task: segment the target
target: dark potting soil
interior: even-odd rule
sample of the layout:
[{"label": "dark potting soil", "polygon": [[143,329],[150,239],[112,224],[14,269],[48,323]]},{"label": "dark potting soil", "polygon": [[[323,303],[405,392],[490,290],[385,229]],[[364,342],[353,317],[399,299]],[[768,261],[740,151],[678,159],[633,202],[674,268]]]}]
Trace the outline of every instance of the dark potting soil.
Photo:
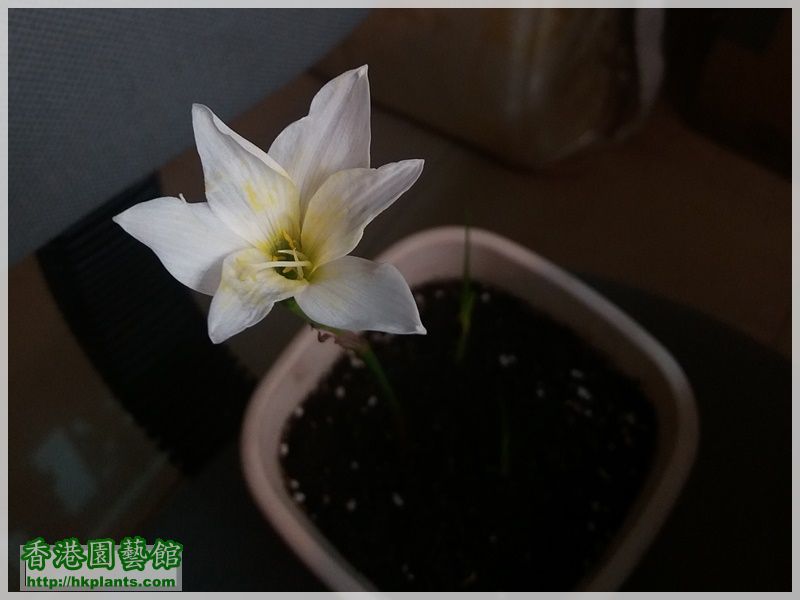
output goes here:
[{"label": "dark potting soil", "polygon": [[356,357],[343,357],[296,412],[285,430],[281,454],[287,489],[316,525],[348,561],[380,590],[572,590],[598,563],[642,487],[656,443],[656,415],[637,384],[614,369],[603,356],[568,329],[504,292],[478,285],[467,354],[461,367],[453,359],[460,328],[458,320],[460,281],[428,284],[414,291],[428,335],[367,334],[402,404],[405,426],[399,430],[391,407],[365,365]]}]

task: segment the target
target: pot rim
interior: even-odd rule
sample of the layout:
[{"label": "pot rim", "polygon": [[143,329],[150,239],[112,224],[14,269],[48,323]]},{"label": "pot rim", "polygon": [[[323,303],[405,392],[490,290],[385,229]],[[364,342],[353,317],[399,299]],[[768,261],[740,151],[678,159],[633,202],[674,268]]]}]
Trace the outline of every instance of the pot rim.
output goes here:
[{"label": "pot rim", "polygon": [[[621,333],[655,364],[669,389],[675,414],[674,443],[662,457],[660,474],[653,470],[610,550],[602,558],[599,568],[579,585],[579,589],[610,590],[618,588],[650,545],[671,509],[687,478],[694,460],[699,434],[699,421],[692,389],[681,367],[665,348],[628,315],[578,279],[554,264],[515,242],[484,229],[470,228],[471,251],[490,250],[501,254],[563,290]],[[292,365],[302,360],[305,348],[316,340],[314,333],[309,330],[297,334],[258,385],[245,412],[240,449],[247,484],[259,508],[292,549],[320,579],[335,591],[376,591],[373,585],[357,572],[317,530],[304,513],[295,506],[282,486],[274,486],[267,475],[266,460],[278,460],[264,456],[262,451],[261,430],[270,392]],[[378,261],[400,263],[423,248],[464,242],[463,226],[445,226],[422,231],[402,239],[380,255]],[[659,438],[659,453],[665,451]],[[325,376],[323,371],[315,376]]]}]

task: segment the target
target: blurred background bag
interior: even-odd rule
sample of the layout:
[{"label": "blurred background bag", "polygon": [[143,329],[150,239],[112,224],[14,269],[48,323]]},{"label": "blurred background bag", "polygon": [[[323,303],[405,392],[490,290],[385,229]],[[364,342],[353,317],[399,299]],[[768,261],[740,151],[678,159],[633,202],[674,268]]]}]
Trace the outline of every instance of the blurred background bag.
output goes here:
[{"label": "blurred background bag", "polygon": [[663,71],[661,48],[663,13],[662,9],[487,9],[473,10],[420,9],[374,11],[361,28],[320,65],[327,77],[361,62],[369,62],[374,100],[478,147],[513,165],[539,167],[596,143],[623,135],[647,113],[658,91]]}]

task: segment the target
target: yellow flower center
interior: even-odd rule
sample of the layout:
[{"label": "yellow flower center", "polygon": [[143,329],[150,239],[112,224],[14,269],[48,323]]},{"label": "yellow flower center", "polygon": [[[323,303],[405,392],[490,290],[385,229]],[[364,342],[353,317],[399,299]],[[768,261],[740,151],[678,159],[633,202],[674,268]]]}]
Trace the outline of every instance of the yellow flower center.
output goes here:
[{"label": "yellow flower center", "polygon": [[310,271],[313,265],[307,256],[300,250],[296,241],[287,232],[282,231],[283,238],[271,253],[264,251],[265,255],[271,259],[250,265],[253,273],[258,273],[268,269],[275,269],[277,273],[291,280],[303,280]]}]

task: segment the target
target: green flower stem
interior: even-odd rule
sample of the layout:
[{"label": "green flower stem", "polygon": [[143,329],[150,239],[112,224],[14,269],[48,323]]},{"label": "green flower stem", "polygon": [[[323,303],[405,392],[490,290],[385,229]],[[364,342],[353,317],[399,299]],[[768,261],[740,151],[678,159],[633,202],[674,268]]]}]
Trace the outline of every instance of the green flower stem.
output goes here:
[{"label": "green flower stem", "polygon": [[406,434],[405,425],[405,414],[402,405],[398,399],[378,358],[367,341],[364,339],[364,344],[361,349],[356,351],[368,367],[372,372],[386,399],[391,405],[395,420],[398,435],[401,439],[405,439]]},{"label": "green flower stem", "polygon": [[[467,351],[476,297],[476,292],[471,280],[471,252],[469,214],[465,213],[465,232],[462,279],[462,284],[458,317],[461,328],[461,332],[456,346],[455,361],[458,366],[462,365]],[[505,477],[509,476],[511,456],[510,439],[511,434],[507,401],[502,397],[499,401],[500,433],[500,445],[499,452],[500,472]]]},{"label": "green flower stem", "polygon": [[469,335],[471,328],[472,313],[475,301],[475,293],[473,289],[469,288],[461,295],[461,305],[459,313],[459,320],[461,327],[461,333],[457,345],[455,358],[457,366],[462,364],[467,351]]},{"label": "green flower stem", "polygon": [[384,396],[391,406],[395,421],[395,425],[398,436],[402,441],[406,438],[405,415],[402,405],[397,397],[385,372],[377,356],[366,338],[354,332],[335,328],[323,325],[312,320],[305,314],[294,299],[290,298],[282,302],[284,306],[311,326],[319,331],[323,331],[333,336],[336,343],[345,348],[352,350],[361,358],[372,373]]},{"label": "green flower stem", "polygon": [[461,332],[457,344],[455,356],[456,365],[461,365],[466,354],[474,309],[476,293],[471,283],[470,268],[470,229],[468,223],[465,227],[465,238],[463,268],[462,283],[462,287],[460,297],[459,320],[461,328]]}]

